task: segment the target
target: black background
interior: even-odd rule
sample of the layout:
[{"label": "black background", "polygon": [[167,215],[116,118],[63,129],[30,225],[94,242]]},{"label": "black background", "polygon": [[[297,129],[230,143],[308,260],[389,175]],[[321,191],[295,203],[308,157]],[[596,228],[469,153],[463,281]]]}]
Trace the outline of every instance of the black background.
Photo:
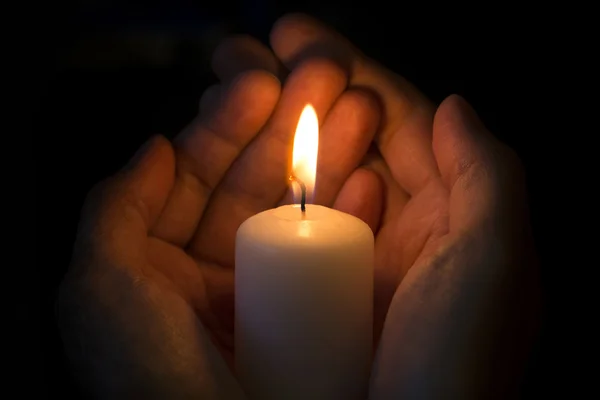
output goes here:
[{"label": "black background", "polygon": [[172,137],[195,115],[202,90],[215,81],[209,67],[210,54],[220,38],[232,33],[251,33],[265,42],[272,23],[287,11],[304,11],[322,19],[341,31],[366,53],[413,82],[437,103],[452,93],[461,94],[472,103],[490,129],[519,153],[527,168],[535,234],[543,265],[543,277],[548,303],[544,334],[540,342],[525,390],[526,398],[536,398],[556,391],[557,382],[565,382],[565,374],[556,367],[558,330],[560,326],[561,310],[556,296],[562,253],[554,251],[558,242],[555,230],[557,222],[552,210],[556,203],[548,200],[555,193],[556,167],[549,152],[542,151],[554,129],[545,117],[556,108],[548,86],[554,78],[546,67],[559,51],[554,38],[562,32],[558,25],[544,26],[536,16],[539,10],[497,2],[486,2],[468,6],[453,2],[444,7],[431,3],[388,2],[371,0],[363,3],[306,1],[287,3],[270,0],[251,0],[207,5],[197,1],[183,0],[134,2],[89,0],[60,6],[60,12],[54,11],[43,48],[48,55],[37,92],[40,96],[34,112],[36,164],[38,177],[37,210],[38,228],[37,257],[42,286],[42,348],[46,361],[48,390],[55,396],[78,395],[69,375],[54,322],[53,306],[56,289],[68,265],[79,211],[86,192],[94,183],[118,169],[147,137],[157,132]]}]

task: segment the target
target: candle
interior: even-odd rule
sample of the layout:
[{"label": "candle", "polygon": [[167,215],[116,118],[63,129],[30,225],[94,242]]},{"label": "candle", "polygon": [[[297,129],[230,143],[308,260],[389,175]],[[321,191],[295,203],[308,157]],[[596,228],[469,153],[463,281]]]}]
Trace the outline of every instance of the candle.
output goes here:
[{"label": "candle", "polygon": [[318,120],[314,110],[309,104],[301,114],[295,135],[292,167],[295,204],[264,211],[246,220],[237,230],[235,250],[235,347],[236,371],[241,384],[250,400],[307,400],[366,399],[372,356],[372,325],[374,238],[369,226],[356,217],[319,205],[305,204],[305,200],[313,197],[315,187],[318,145]]}]

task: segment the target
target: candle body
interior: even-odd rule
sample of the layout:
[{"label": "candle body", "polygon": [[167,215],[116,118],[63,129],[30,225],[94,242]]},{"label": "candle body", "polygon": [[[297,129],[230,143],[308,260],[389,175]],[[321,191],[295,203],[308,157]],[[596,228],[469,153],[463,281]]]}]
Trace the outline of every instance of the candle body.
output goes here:
[{"label": "candle body", "polygon": [[304,220],[298,206],[288,205],[260,213],[250,218],[241,225],[236,236],[235,271],[235,348],[236,370],[242,386],[251,400],[267,400],[274,399],[349,400],[366,398],[372,357],[372,327],[374,240],[372,231],[362,220],[341,212],[317,205],[308,205]]}]

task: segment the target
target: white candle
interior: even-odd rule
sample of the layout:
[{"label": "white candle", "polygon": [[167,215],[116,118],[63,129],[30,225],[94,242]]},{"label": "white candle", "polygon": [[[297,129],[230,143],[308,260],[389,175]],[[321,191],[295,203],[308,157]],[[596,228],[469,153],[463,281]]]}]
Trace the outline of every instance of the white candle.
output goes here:
[{"label": "white candle", "polygon": [[[235,347],[236,369],[241,384],[250,400],[307,400],[366,399],[372,355],[372,321],[374,240],[371,228],[358,218],[326,207],[308,204],[302,213],[300,205],[287,205],[257,214],[243,223],[237,232],[235,258]],[[294,143],[293,172],[305,185],[309,199],[314,190],[318,136],[318,122],[313,108],[307,105],[300,119]]]}]

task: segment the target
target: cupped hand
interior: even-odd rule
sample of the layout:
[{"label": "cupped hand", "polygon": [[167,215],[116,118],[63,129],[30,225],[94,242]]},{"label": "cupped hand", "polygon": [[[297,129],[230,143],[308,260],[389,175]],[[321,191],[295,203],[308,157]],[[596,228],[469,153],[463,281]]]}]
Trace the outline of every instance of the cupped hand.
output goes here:
[{"label": "cupped hand", "polygon": [[383,109],[382,120],[374,140],[377,149],[365,159],[365,167],[375,172],[384,185],[383,211],[376,229],[376,267],[375,332],[380,341],[372,375],[371,396],[375,399],[400,398],[506,398],[517,390],[536,330],[539,300],[537,263],[529,223],[523,168],[515,153],[491,135],[465,100],[451,95],[437,108],[410,83],[366,57],[336,32],[310,17],[295,14],[279,19],[271,33],[271,50],[248,36],[232,37],[219,47],[213,60],[213,68],[224,82],[247,69],[261,68],[283,77],[314,57],[327,57],[349,72],[349,87],[369,91],[377,97]]},{"label": "cupped hand", "polygon": [[242,394],[227,366],[232,361],[234,239],[237,228],[247,217],[286,201],[287,181],[293,136],[300,113],[306,104],[312,104],[321,122],[321,150],[317,180],[322,186],[317,201],[357,215],[375,228],[380,212],[381,186],[374,172],[357,168],[368,149],[379,122],[378,102],[362,90],[347,90],[348,76],[344,70],[325,60],[310,60],[297,67],[281,89],[279,79],[264,71],[246,71],[210,90],[201,103],[201,114],[171,143],[160,135],[149,141],[121,172],[101,183],[91,191],[84,205],[70,269],[61,287],[58,306],[59,319],[67,352],[85,386],[100,398],[236,398]]}]

